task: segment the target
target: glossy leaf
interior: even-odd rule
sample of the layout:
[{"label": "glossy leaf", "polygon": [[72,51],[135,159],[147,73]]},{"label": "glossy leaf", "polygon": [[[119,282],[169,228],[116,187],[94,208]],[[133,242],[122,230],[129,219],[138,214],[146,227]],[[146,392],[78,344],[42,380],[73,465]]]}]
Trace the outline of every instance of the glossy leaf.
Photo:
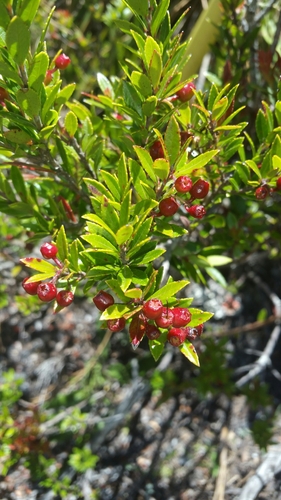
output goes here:
[{"label": "glossy leaf", "polygon": [[129,225],[127,225],[122,227],[117,231],[116,236],[116,241],[119,246],[122,246],[125,242],[129,240],[132,235],[133,231],[133,226]]},{"label": "glossy leaf", "polygon": [[186,358],[194,365],[199,367],[200,365],[199,359],[195,348],[191,342],[187,341],[185,341],[179,348],[179,349]]},{"label": "glossy leaf", "polygon": [[153,169],[153,161],[148,151],[143,148],[139,146],[134,146],[134,149],[140,161],[143,168],[150,178],[154,181],[156,180],[156,176]]},{"label": "glossy leaf", "polygon": [[186,165],[175,171],[175,176],[178,177],[182,175],[186,175],[196,169],[202,168],[203,167],[209,163],[219,152],[219,150],[216,150],[212,151],[208,151],[199,155],[188,162]]},{"label": "glossy leaf", "polygon": [[[29,87],[30,87],[36,91],[39,91],[40,87],[44,80],[49,63],[49,58],[46,52],[41,52],[37,54],[36,54],[33,60],[31,68],[29,74],[28,81]],[[28,2],[31,3],[33,2]]]},{"label": "glossy leaf", "polygon": [[14,16],[10,22],[7,30],[6,37],[6,42],[9,53],[16,63],[22,64],[26,58],[28,54],[30,43],[30,33],[28,28],[24,21],[20,17]]},{"label": "glossy leaf", "polygon": [[171,165],[172,163],[173,165],[179,155],[180,147],[180,132],[178,124],[173,115],[169,122],[167,128],[165,135],[165,145],[167,149]]},{"label": "glossy leaf", "polygon": [[55,275],[57,269],[54,265],[47,261],[42,259],[33,257],[28,258],[19,259],[25,266],[30,268],[41,272],[42,273],[51,273],[52,276]]},{"label": "glossy leaf", "polygon": [[189,284],[189,280],[181,280],[183,281],[172,282],[165,285],[154,293],[148,298],[157,298],[164,302],[173,296]]},{"label": "glossy leaf", "polygon": [[147,97],[151,96],[152,90],[151,84],[149,79],[145,74],[135,71],[133,71],[131,76],[131,80],[134,85],[137,89],[143,96],[147,98]]},{"label": "glossy leaf", "polygon": [[162,354],[164,349],[164,343],[159,341],[160,340],[149,340],[149,345],[150,351],[155,361],[158,361]]},{"label": "glossy leaf", "polygon": [[21,89],[16,93],[18,103],[21,108],[29,117],[33,117],[39,114],[40,108],[41,106],[40,99],[37,93],[32,89]]},{"label": "glossy leaf", "polygon": [[188,322],[188,327],[195,327],[209,320],[213,315],[213,313],[207,312],[205,312],[196,308],[189,308],[189,310],[191,314],[191,320],[189,324]]},{"label": "glossy leaf", "polygon": [[37,12],[38,8],[40,4],[40,0],[31,0],[33,1],[27,0],[23,0],[20,5],[20,8],[18,13],[21,19],[26,23],[30,24],[33,20]]},{"label": "glossy leaf", "polygon": [[76,115],[71,111],[70,111],[66,114],[65,119],[65,124],[64,122],[66,132],[72,137],[74,136],[77,130],[78,126],[78,121]]}]

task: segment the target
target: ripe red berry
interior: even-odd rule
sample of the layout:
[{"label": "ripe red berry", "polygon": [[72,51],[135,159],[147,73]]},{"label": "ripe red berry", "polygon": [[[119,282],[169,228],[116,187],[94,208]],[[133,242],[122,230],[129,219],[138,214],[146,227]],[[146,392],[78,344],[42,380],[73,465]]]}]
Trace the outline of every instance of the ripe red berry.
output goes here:
[{"label": "ripe red berry", "polygon": [[153,298],[155,299],[151,299],[144,303],[142,312],[146,317],[147,318],[153,320],[161,316],[163,309],[163,305],[160,299],[159,299]]},{"label": "ripe red berry", "polygon": [[46,242],[40,247],[40,251],[43,257],[47,259],[51,259],[55,258],[58,252],[58,250],[57,246],[51,243]]},{"label": "ripe red berry", "polygon": [[37,290],[40,283],[41,285],[41,281],[26,283],[26,281],[30,278],[25,278],[22,283],[22,286],[27,293],[31,295],[37,295]]},{"label": "ripe red berry", "polygon": [[178,98],[181,102],[186,102],[190,100],[193,96],[194,95],[193,90],[197,89],[196,88],[194,83],[193,82],[189,82],[176,92],[176,94]]},{"label": "ripe red berry", "polygon": [[187,337],[185,337],[189,340],[193,340],[197,338],[198,337],[200,337],[203,331],[203,324],[201,324],[196,327],[187,327],[186,329],[187,333]]},{"label": "ripe red berry", "polygon": [[57,69],[64,69],[69,65],[71,61],[70,58],[63,53],[61,53],[55,60],[54,62]]},{"label": "ripe red berry", "polygon": [[276,190],[281,190],[281,177],[279,177],[276,181]]},{"label": "ripe red berry", "polygon": [[173,321],[173,326],[177,328],[186,326],[191,320],[191,314],[188,309],[178,307],[180,308],[176,308],[172,309],[173,315],[174,316]]},{"label": "ripe red berry", "polygon": [[162,314],[157,319],[156,317],[155,323],[161,328],[167,328],[173,324],[174,315],[172,310],[167,307],[164,307],[163,310]]},{"label": "ripe red berry", "polygon": [[181,176],[177,178],[175,182],[175,188],[178,192],[183,193],[189,192],[192,187],[192,180],[187,176]]},{"label": "ripe red berry", "polygon": [[266,198],[269,195],[270,191],[269,187],[266,185],[258,187],[255,191],[255,196],[258,200],[262,200]]},{"label": "ripe red berry", "polygon": [[108,293],[104,291],[100,291],[93,299],[93,301],[96,306],[100,311],[104,311],[110,306],[114,304],[114,299],[111,294]]},{"label": "ripe red berry", "polygon": [[74,299],[74,294],[70,291],[64,290],[57,292],[56,300],[59,306],[63,307],[67,307],[71,305]]},{"label": "ripe red berry", "polygon": [[191,198],[196,199],[201,199],[205,198],[209,191],[209,182],[206,181],[202,179],[198,179],[193,185],[189,192],[190,192]]},{"label": "ripe red berry", "polygon": [[155,160],[159,158],[163,158],[165,157],[163,148],[161,142],[158,140],[156,140],[149,150],[151,156],[153,160]]},{"label": "ripe red berry", "polygon": [[190,207],[185,207],[188,213],[193,217],[199,219],[203,218],[206,214],[206,212],[205,208],[201,205],[194,205]]},{"label": "ripe red berry", "polygon": [[107,326],[110,331],[114,332],[118,332],[124,329],[125,327],[126,322],[125,318],[121,317],[122,318],[108,320],[107,322]]},{"label": "ripe red berry", "polygon": [[168,333],[167,337],[167,341],[172,345],[176,347],[180,346],[186,339],[187,333],[185,328],[171,328]]},{"label": "ripe red berry", "polygon": [[133,348],[136,349],[141,341],[145,333],[146,325],[147,327],[147,322],[142,318],[138,315],[135,315],[132,319],[132,320],[129,327],[129,333],[132,345]]},{"label": "ripe red berry", "polygon": [[154,325],[148,324],[147,324],[145,329],[145,333],[149,340],[154,340],[158,338],[161,334],[160,330]]},{"label": "ripe red berry", "polygon": [[173,197],[169,197],[162,200],[161,201],[159,204],[159,210],[161,215],[168,217],[174,215],[177,211],[179,207],[177,203]]},{"label": "ripe red berry", "polygon": [[53,74],[55,70],[47,70],[46,73],[45,77],[44,82],[45,85],[49,85],[49,82],[50,84],[53,78]]},{"label": "ripe red berry", "polygon": [[40,300],[44,302],[49,302],[55,299],[57,295],[57,289],[55,285],[51,283],[42,283],[38,285],[37,294]]}]

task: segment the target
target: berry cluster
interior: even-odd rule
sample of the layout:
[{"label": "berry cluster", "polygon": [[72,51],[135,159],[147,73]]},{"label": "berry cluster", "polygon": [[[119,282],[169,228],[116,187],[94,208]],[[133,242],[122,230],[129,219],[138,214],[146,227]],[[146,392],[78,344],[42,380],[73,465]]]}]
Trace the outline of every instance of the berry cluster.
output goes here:
[{"label": "berry cluster", "polygon": [[53,77],[53,73],[59,69],[59,70],[63,70],[67,68],[67,67],[71,62],[70,58],[62,52],[61,54],[57,56],[55,60],[54,61],[55,67],[56,68],[47,70],[45,77],[44,82],[45,85],[49,85],[49,83],[51,83]]},{"label": "berry cluster", "polygon": [[[55,276],[52,281],[43,283],[42,281],[31,282],[27,282],[28,278],[25,278],[22,283],[22,286],[26,292],[30,295],[37,295],[40,300],[44,302],[50,302],[56,299],[58,306],[62,307],[68,307],[73,302],[74,296],[73,292],[66,290],[57,291],[56,282],[59,276]],[[46,242],[40,247],[40,251],[43,257],[47,259],[52,259],[57,264],[59,268],[62,268],[62,264],[57,258],[58,249],[56,245]]]},{"label": "berry cluster", "polygon": [[[149,340],[156,340],[162,333],[160,328],[168,330],[167,341],[174,346],[180,346],[186,340],[193,340],[202,334],[203,329],[203,325],[200,325],[195,328],[186,327],[191,320],[191,312],[186,308],[179,307],[171,308],[164,306],[161,300],[154,298],[143,303],[142,310],[134,315],[129,326],[129,334],[133,347],[137,347],[145,334]],[[111,294],[101,290],[93,299],[94,303],[99,310],[103,312],[110,306],[114,304],[114,299]],[[113,332],[118,332],[124,329],[126,322],[125,318],[122,317],[118,319],[107,320],[107,328]]]},{"label": "berry cluster", "polygon": [[[174,186],[177,192],[181,194],[189,193],[190,196],[188,200],[185,204],[185,209],[191,216],[195,218],[200,219],[206,214],[206,210],[203,206],[198,204],[192,205],[192,202],[197,199],[204,199],[207,195],[209,191],[209,182],[204,180],[200,178],[194,184],[188,176],[184,175],[179,177],[175,181]],[[159,205],[159,209],[160,215],[168,217],[174,215],[178,211],[180,202],[175,199],[175,197],[168,197],[160,201]]]}]

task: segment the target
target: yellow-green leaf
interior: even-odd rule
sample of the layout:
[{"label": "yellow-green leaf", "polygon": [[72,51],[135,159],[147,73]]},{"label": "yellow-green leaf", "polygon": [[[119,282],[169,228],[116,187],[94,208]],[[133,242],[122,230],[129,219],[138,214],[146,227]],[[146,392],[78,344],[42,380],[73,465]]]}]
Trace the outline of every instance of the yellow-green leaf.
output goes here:
[{"label": "yellow-green leaf", "polygon": [[14,16],[10,22],[7,30],[6,37],[6,42],[8,50],[11,56],[17,64],[22,64],[26,58],[28,54],[30,43],[30,32],[27,26],[21,18]]},{"label": "yellow-green leaf", "polygon": [[191,342],[187,341],[185,341],[179,348],[182,353],[190,362],[199,367],[200,365],[199,359],[196,351],[195,348]]}]

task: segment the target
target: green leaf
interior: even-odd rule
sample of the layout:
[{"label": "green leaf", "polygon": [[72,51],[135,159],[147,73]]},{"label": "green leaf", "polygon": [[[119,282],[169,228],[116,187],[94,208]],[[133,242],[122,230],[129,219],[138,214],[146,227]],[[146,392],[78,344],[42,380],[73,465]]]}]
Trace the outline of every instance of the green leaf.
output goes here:
[{"label": "green leaf", "polygon": [[30,88],[31,89],[19,89],[16,95],[18,103],[21,108],[29,117],[33,117],[39,114],[40,109],[41,105],[40,99],[38,95],[34,90]]},{"label": "green leaf", "polygon": [[26,186],[22,175],[20,170],[17,166],[13,165],[10,170],[12,183],[17,193],[20,197],[23,202],[27,202],[27,195]]},{"label": "green leaf", "polygon": [[162,354],[164,349],[164,343],[159,341],[160,340],[149,340],[149,345],[150,351],[155,361],[158,361]]},{"label": "green leaf", "polygon": [[155,51],[159,55],[161,55],[161,51],[159,46],[155,40],[150,36],[149,36],[146,38],[144,50],[145,60],[147,68],[149,68],[150,65]]},{"label": "green leaf", "polygon": [[215,281],[219,283],[221,286],[226,288],[227,287],[227,283],[224,277],[221,272],[217,269],[212,267],[205,267],[205,270],[210,277]]},{"label": "green leaf", "polygon": [[248,167],[255,172],[255,174],[259,177],[257,178],[261,179],[261,174],[260,170],[257,165],[253,160],[249,160],[245,162]]},{"label": "green leaf", "polygon": [[57,235],[56,240],[56,244],[58,248],[58,257],[61,261],[65,261],[68,257],[68,247],[66,235],[64,226],[61,226]]},{"label": "green leaf", "polygon": [[5,78],[7,78],[13,81],[14,81],[20,85],[22,85],[22,83],[21,79],[17,73],[17,72],[12,69],[6,62],[2,61],[0,61],[0,74]]},{"label": "green leaf", "polygon": [[189,281],[185,280],[181,280],[183,281],[180,281],[168,283],[158,290],[152,295],[148,298],[157,298],[164,302],[169,299],[189,284]]},{"label": "green leaf", "polygon": [[158,177],[162,180],[166,180],[168,177],[170,171],[170,167],[169,162],[165,159],[159,158],[154,161],[153,166],[155,172]]},{"label": "green leaf", "polygon": [[137,112],[140,117],[142,117],[143,113],[142,112],[142,102],[139,95],[133,85],[125,81],[123,83],[123,96],[126,106],[127,106]]},{"label": "green leaf", "polygon": [[113,99],[114,99],[114,91],[111,83],[106,76],[105,76],[101,73],[97,73],[97,80],[100,88],[105,96],[107,96]]},{"label": "green leaf", "polygon": [[171,0],[160,0],[156,9],[155,10],[153,14],[151,25],[151,32],[154,37],[159,28],[167,13],[169,7],[170,1]]},{"label": "green leaf", "polygon": [[139,288],[133,288],[129,289],[124,292],[126,296],[127,297],[133,299],[140,299],[142,296],[142,290]]},{"label": "green leaf", "polygon": [[145,74],[135,71],[133,71],[131,75],[131,80],[134,85],[141,94],[145,97],[149,97],[152,93],[152,89],[151,84],[149,79]]},{"label": "green leaf", "polygon": [[141,265],[145,265],[155,260],[165,253],[165,249],[156,249],[146,253],[144,256],[136,258],[137,259],[132,259],[132,264],[137,265],[135,264]]},{"label": "green leaf", "polygon": [[120,224],[121,226],[125,226],[128,222],[130,217],[130,213],[131,197],[132,193],[133,192],[129,191],[123,200],[121,204],[120,215],[119,213],[120,219]]},{"label": "green leaf", "polygon": [[[56,98],[55,97],[55,102],[57,106],[60,106],[66,103],[70,98],[75,90],[76,86],[75,82],[70,84],[66,85],[63,89],[58,92]],[[81,114],[83,113],[79,107],[79,113]],[[82,115],[86,117],[82,119],[86,119],[87,115]],[[78,114],[76,113],[78,117],[79,118]],[[74,107],[76,110],[75,106]]]},{"label": "green leaf", "polygon": [[210,162],[213,157],[219,153],[219,150],[215,150],[213,151],[209,151],[205,153],[203,153],[199,155],[190,161],[185,165],[179,169],[175,171],[175,176],[178,177],[182,175],[186,175],[196,169],[202,168],[203,167]]},{"label": "green leaf", "polygon": [[191,342],[187,341],[185,341],[179,348],[179,349],[182,353],[190,362],[199,367],[200,365],[199,359],[195,348]]},{"label": "green leaf", "polygon": [[213,313],[208,312],[204,312],[201,310],[194,308],[189,308],[189,310],[191,314],[191,320],[189,324],[188,323],[188,327],[195,327],[207,321],[211,318],[213,317]]},{"label": "green leaf", "polygon": [[260,142],[261,142],[265,141],[268,135],[269,131],[269,126],[267,122],[267,120],[264,114],[261,109],[259,109],[257,115],[255,125],[258,138]]},{"label": "green leaf", "polygon": [[73,137],[75,134],[77,130],[78,126],[78,121],[76,115],[71,111],[70,111],[66,114],[65,119],[65,124],[64,122],[65,128],[70,137]]},{"label": "green leaf", "polygon": [[20,145],[25,144],[27,144],[31,139],[30,135],[24,131],[22,130],[16,129],[12,129],[10,130],[4,134],[5,138],[10,141]]},{"label": "green leaf", "polygon": [[277,122],[280,127],[281,123],[281,101],[277,101],[275,107],[275,114],[277,121]]},{"label": "green leaf", "polygon": [[123,1],[132,11],[134,13],[144,18],[146,18],[148,14],[148,0],[123,0]]},{"label": "green leaf", "polygon": [[181,145],[180,142],[180,132],[178,124],[174,116],[172,116],[168,124],[167,129],[165,135],[165,145],[169,155],[171,165],[172,164],[174,164],[179,154]]},{"label": "green leaf", "polygon": [[155,109],[157,104],[157,97],[155,96],[150,96],[142,105],[142,109],[145,116],[151,116]]},{"label": "green leaf", "polygon": [[27,26],[22,19],[16,16],[12,18],[9,24],[6,35],[6,42],[9,53],[16,63],[22,64],[26,58],[28,54],[30,43],[30,34],[29,30]]},{"label": "green leaf", "polygon": [[116,201],[120,202],[120,196],[119,183],[117,177],[109,172],[104,170],[100,170],[100,174],[105,183]]},{"label": "green leaf", "polygon": [[122,198],[123,198],[125,191],[125,189],[128,183],[128,174],[126,162],[126,158],[124,153],[123,153],[118,163],[118,177],[120,189],[121,194],[123,194]]},{"label": "green leaf", "polygon": [[281,170],[281,158],[279,156],[275,155],[272,158],[272,164],[274,169],[276,169]]},{"label": "green leaf", "polygon": [[110,306],[104,311],[100,317],[101,320],[117,319],[131,313],[134,313],[135,307],[134,305],[116,303],[111,306]]},{"label": "green leaf", "polygon": [[35,16],[39,6],[40,2],[40,0],[31,0],[33,1],[27,0],[23,0],[20,6],[18,13],[20,17],[25,23],[30,24],[33,20]]},{"label": "green leaf", "polygon": [[107,253],[118,256],[119,255],[117,250],[115,246],[105,238],[102,236],[95,234],[91,235],[83,235],[82,238],[90,244],[94,249],[99,250],[103,249],[107,251]]},{"label": "green leaf", "polygon": [[7,29],[8,26],[10,21],[10,17],[8,13],[8,11],[4,2],[4,0],[0,0],[0,26],[6,29]]},{"label": "green leaf", "polygon": [[45,123],[45,119],[47,115],[48,112],[53,105],[59,91],[59,89],[61,85],[61,80],[59,80],[55,85],[46,89],[47,97],[42,110],[42,117],[44,125]]},{"label": "green leaf", "polygon": [[154,51],[148,70],[149,75],[152,82],[153,87],[156,92],[160,81],[160,80],[162,72],[162,60],[161,56],[158,52]]},{"label": "green leaf", "polygon": [[52,264],[46,261],[39,258],[27,257],[29,258],[26,258],[20,259],[20,263],[21,262],[25,265],[30,268],[41,272],[42,273],[51,273],[51,276],[55,275],[57,268]]},{"label": "green leaf", "polygon": [[122,227],[117,231],[116,238],[117,244],[120,246],[124,244],[131,236],[133,232],[133,226],[129,225],[127,225]]},{"label": "green leaf", "polygon": [[41,85],[44,80],[49,63],[49,59],[48,55],[44,52],[39,52],[41,53],[36,54],[33,60],[29,74],[28,81],[28,85],[36,91],[39,91]]},{"label": "green leaf", "polygon": [[34,275],[27,280],[26,283],[30,283],[34,282],[43,281],[51,278],[54,276],[54,272],[42,272],[44,273],[36,274]]},{"label": "green leaf", "polygon": [[156,181],[156,176],[154,172],[153,165],[153,161],[148,151],[143,148],[139,146],[133,146],[136,153],[140,161],[143,168],[149,177],[154,181]]},{"label": "green leaf", "polygon": [[211,255],[206,257],[210,266],[212,266],[216,267],[226,265],[233,261],[233,259],[229,257],[222,255]]},{"label": "green leaf", "polygon": [[115,240],[115,234],[105,221],[95,214],[86,214],[83,216],[81,216],[87,220],[91,221],[102,227],[112,235]]}]

